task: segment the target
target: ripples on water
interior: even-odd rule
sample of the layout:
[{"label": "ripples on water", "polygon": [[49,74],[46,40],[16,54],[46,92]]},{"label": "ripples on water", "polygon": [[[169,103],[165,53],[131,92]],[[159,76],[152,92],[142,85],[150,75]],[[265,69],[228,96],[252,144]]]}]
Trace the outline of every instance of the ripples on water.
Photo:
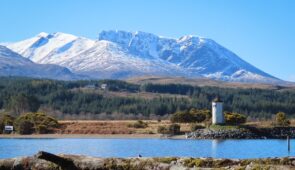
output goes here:
[{"label": "ripples on water", "polygon": [[70,154],[79,154],[100,157],[136,157],[139,153],[145,157],[161,157],[166,156],[189,157],[203,157],[226,158],[258,158],[291,156],[295,154],[294,150],[295,148],[295,140],[291,140],[291,152],[287,151],[287,140],[269,140],[271,139],[263,140],[183,140],[161,139],[0,139],[0,158],[9,158],[23,156],[33,155],[42,150],[57,154],[59,153]]}]

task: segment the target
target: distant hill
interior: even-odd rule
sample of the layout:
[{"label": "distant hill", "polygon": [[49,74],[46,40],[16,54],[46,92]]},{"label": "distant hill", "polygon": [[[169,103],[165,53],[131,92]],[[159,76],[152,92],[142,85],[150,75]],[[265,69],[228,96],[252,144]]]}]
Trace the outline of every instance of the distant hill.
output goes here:
[{"label": "distant hill", "polygon": [[74,74],[68,69],[67,68],[56,65],[50,64],[37,64],[26,58],[25,58],[18,54],[5,47],[0,45],[0,76],[22,76],[26,77],[43,78],[56,79],[69,80],[78,79],[82,78]]}]

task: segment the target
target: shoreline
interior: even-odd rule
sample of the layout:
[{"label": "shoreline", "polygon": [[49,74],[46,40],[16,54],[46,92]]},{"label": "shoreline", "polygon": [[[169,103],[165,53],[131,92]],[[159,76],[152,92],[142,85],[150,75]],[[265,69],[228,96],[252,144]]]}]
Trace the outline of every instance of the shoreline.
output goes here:
[{"label": "shoreline", "polygon": [[41,169],[48,170],[71,169],[75,170],[98,169],[146,169],[150,170],[155,169],[163,170],[170,169],[231,169],[235,170],[246,169],[294,169],[295,165],[295,158],[293,157],[257,158],[259,159],[237,159],[215,158],[173,157],[161,157],[117,158],[112,157],[106,158],[81,155],[74,155],[60,154],[56,155],[48,152],[40,151],[32,156],[20,157],[16,158],[0,159],[0,169]]},{"label": "shoreline", "polygon": [[105,139],[125,139],[123,138],[130,139],[186,139],[186,136],[184,135],[177,135],[169,137],[164,137],[160,134],[34,134],[28,135],[10,134],[6,134],[8,135],[1,134],[0,137],[0,139],[46,139],[56,139],[71,138],[90,139],[88,138]]}]

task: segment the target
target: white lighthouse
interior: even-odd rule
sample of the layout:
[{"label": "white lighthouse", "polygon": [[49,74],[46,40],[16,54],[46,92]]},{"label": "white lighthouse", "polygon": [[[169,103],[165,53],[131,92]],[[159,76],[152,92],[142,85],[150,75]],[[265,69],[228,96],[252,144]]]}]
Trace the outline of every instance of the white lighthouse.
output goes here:
[{"label": "white lighthouse", "polygon": [[219,99],[221,98],[217,97],[213,100],[212,105],[212,124],[223,124],[225,123],[224,119],[223,108],[223,102]]}]

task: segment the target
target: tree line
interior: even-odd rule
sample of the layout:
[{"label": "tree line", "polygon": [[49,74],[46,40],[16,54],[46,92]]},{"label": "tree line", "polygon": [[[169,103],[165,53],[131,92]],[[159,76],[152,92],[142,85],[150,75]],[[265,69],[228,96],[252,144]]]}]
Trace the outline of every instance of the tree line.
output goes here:
[{"label": "tree line", "polygon": [[[89,114],[98,115],[103,113],[107,115],[117,113],[125,115],[141,115],[148,117],[151,115],[163,116],[174,113],[178,111],[184,111],[192,108],[203,109],[211,109],[211,102],[218,94],[224,102],[224,110],[230,112],[235,112],[244,114],[251,118],[270,118],[276,113],[281,111],[292,117],[295,112],[295,91],[291,90],[246,89],[232,88],[205,87],[177,84],[147,84],[139,85],[117,80],[93,80],[71,81],[46,80],[17,77],[0,77],[0,109],[18,114],[22,112],[29,112],[38,110],[41,107],[59,111],[63,114],[71,114],[75,115],[84,114]],[[135,97],[131,97],[104,95],[102,93],[86,92],[80,89],[89,86],[99,89],[102,84],[107,84],[107,91],[116,92],[126,92],[133,93],[146,92],[156,94],[172,94],[153,98],[147,98],[139,96]]]}]

